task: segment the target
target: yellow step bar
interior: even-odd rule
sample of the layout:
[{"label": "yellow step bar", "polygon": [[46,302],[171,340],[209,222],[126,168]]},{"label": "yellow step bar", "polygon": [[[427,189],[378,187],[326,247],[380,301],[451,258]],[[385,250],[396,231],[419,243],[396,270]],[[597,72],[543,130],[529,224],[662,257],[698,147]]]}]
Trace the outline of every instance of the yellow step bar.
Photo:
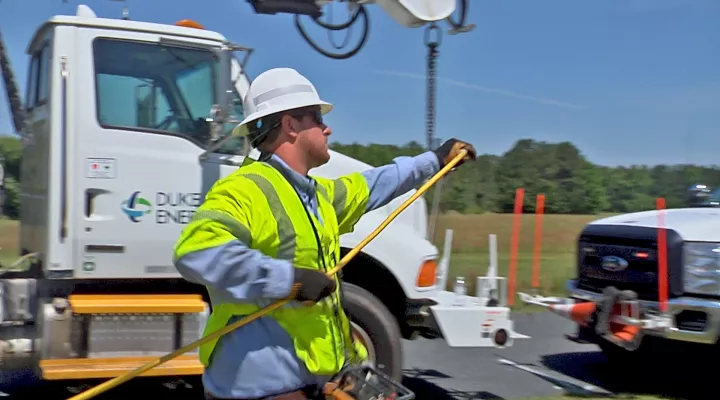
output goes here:
[{"label": "yellow step bar", "polygon": [[[114,378],[136,369],[158,358],[157,356],[139,356],[137,357],[99,358],[87,359],[55,359],[41,360],[39,364],[42,372],[43,379],[50,380],[75,380],[105,378]],[[147,371],[139,376],[174,376],[201,375],[205,369],[196,356],[192,355],[184,355],[176,358]]]},{"label": "yellow step bar", "polygon": [[[70,295],[68,301],[73,314],[178,314],[202,312],[208,307],[200,295],[184,294],[152,295],[148,294],[128,295],[115,295],[93,294],[91,295]],[[131,356],[129,357],[94,358],[52,359],[40,360],[39,365],[44,379],[51,380],[113,378],[124,374],[157,359],[157,356]],[[196,355],[183,355],[146,372],[139,376],[165,376],[202,375],[204,368]]]},{"label": "yellow step bar", "polygon": [[135,295],[94,295],[70,295],[68,299],[73,313],[78,314],[124,314],[147,313],[195,313],[202,312],[206,307],[201,295],[147,295],[143,294]]}]

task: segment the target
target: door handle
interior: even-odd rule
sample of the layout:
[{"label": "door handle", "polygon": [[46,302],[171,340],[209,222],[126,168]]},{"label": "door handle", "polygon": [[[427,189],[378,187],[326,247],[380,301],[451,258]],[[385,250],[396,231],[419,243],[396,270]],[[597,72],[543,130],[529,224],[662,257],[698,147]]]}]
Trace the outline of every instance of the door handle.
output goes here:
[{"label": "door handle", "polygon": [[84,192],[84,214],[86,218],[91,218],[95,212],[95,201],[98,196],[102,194],[106,194],[111,193],[107,190],[98,188],[87,188]]},{"label": "door handle", "polygon": [[85,190],[84,213],[86,218],[89,218],[92,213],[93,213],[94,207],[94,199],[97,194],[99,194],[91,189],[87,189]]}]

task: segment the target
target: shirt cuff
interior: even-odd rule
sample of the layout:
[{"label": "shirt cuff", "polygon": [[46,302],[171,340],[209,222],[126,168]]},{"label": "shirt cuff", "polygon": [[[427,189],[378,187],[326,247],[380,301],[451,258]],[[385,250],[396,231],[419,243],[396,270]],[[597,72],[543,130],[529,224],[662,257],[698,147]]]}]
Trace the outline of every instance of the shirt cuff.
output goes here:
[{"label": "shirt cuff", "polygon": [[279,299],[287,297],[290,293],[294,282],[294,271],[292,263],[285,260],[273,259],[267,262],[273,264],[267,267],[268,274],[267,277],[267,281],[264,288],[264,296],[266,297]]},{"label": "shirt cuff", "polygon": [[413,158],[416,168],[420,171],[423,176],[428,178],[437,173],[440,169],[440,163],[438,158],[436,154],[432,151],[428,151],[418,155]]}]

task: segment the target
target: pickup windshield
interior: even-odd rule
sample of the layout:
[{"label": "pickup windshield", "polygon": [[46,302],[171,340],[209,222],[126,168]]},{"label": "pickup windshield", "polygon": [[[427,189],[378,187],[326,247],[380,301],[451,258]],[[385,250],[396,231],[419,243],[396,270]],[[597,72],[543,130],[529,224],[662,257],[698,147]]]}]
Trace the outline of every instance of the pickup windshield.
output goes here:
[{"label": "pickup windshield", "polygon": [[[202,148],[206,147],[210,139],[210,125],[206,120],[210,115],[211,107],[217,102],[215,81],[218,73],[218,59],[211,50],[121,39],[99,38],[93,42],[98,122],[103,128],[128,130],[177,135],[190,140]],[[234,137],[216,152],[227,154],[237,154],[243,150],[243,139]],[[242,102],[236,92],[233,115],[238,121],[243,118]],[[224,132],[229,133],[233,124],[227,124]]]}]

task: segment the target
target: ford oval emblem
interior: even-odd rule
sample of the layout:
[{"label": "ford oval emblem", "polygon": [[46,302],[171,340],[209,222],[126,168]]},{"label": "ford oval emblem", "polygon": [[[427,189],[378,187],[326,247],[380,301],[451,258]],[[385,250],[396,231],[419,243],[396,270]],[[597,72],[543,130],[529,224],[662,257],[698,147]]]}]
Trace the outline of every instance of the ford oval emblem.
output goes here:
[{"label": "ford oval emblem", "polygon": [[601,268],[607,271],[612,272],[617,272],[625,270],[629,264],[626,260],[620,257],[614,256],[605,256],[601,258]]}]

